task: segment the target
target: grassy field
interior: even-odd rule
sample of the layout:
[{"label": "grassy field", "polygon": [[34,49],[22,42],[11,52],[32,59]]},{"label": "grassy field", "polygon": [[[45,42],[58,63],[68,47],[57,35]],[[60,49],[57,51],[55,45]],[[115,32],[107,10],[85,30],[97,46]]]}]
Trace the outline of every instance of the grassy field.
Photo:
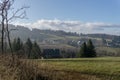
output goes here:
[{"label": "grassy field", "polygon": [[120,57],[108,57],[90,58],[73,58],[55,59],[42,59],[44,60],[38,59],[17,59],[16,57],[14,62],[10,61],[12,60],[11,57],[1,56],[0,59],[0,80],[120,80]]},{"label": "grassy field", "polygon": [[[70,72],[74,74],[74,73],[83,74],[94,76],[95,76],[100,79],[97,80],[119,80],[120,80],[120,57],[103,57],[99,58],[75,58],[71,59],[73,58],[67,59],[53,59],[39,60],[35,60],[41,68],[42,65],[42,68],[51,70],[60,71]],[[98,79],[94,79],[96,80]]]}]

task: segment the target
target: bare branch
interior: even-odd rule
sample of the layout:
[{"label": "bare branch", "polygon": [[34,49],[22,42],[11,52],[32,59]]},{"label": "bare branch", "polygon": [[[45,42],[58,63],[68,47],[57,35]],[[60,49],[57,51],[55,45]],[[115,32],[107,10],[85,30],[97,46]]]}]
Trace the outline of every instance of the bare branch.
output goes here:
[{"label": "bare branch", "polygon": [[[21,7],[20,9],[17,9],[15,12],[13,12],[12,16],[8,19],[8,21],[12,20],[12,19],[17,19],[17,18],[24,19],[26,18],[26,11],[24,9],[30,8],[25,6]],[[20,13],[22,10],[24,10],[22,13]],[[19,14],[20,13],[20,14]]]},{"label": "bare branch", "polygon": [[9,45],[11,49],[11,53],[12,51],[11,43],[10,36],[10,31],[17,30],[15,29],[10,29],[9,31],[9,22],[15,19],[19,19],[17,18],[21,19],[25,19],[26,17],[26,13],[25,9],[30,7],[24,6],[22,7],[13,12],[11,17],[8,17],[11,15],[9,11],[10,9],[10,11],[15,8],[12,8],[13,3],[14,5],[14,0],[1,0],[0,5],[0,9],[1,23],[2,29],[1,27],[2,31],[1,29],[2,36],[1,37],[2,46],[1,44],[2,52],[3,54],[4,52],[4,37],[7,37],[5,35],[7,34]]}]

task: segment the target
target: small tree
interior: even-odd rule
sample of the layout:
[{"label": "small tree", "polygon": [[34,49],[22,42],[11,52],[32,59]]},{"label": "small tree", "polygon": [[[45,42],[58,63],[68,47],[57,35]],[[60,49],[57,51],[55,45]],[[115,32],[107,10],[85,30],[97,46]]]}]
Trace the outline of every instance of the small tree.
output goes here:
[{"label": "small tree", "polygon": [[96,53],[95,48],[91,40],[90,38],[87,44],[87,57],[96,57]]}]

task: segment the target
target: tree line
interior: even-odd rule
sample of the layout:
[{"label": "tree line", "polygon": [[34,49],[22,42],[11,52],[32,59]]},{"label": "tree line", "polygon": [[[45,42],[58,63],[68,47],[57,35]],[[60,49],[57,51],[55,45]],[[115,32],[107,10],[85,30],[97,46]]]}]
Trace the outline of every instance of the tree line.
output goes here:
[{"label": "tree line", "polygon": [[[67,50],[53,49],[45,49],[41,50],[41,49],[37,42],[35,41],[31,41],[29,37],[26,42],[22,43],[24,42],[19,38],[15,38],[11,43],[13,51],[13,54],[16,55],[21,58],[36,59],[43,57],[46,58],[68,58],[83,57],[96,57],[96,53],[95,48],[91,40],[87,41],[89,42],[84,42],[81,46],[79,50],[79,52],[77,55],[76,52],[69,50],[65,51]],[[9,54],[10,50],[10,49],[8,48],[7,50]]]},{"label": "tree line", "polygon": [[13,42],[12,43],[13,53],[18,56],[20,57],[24,57],[32,59],[36,59],[41,57],[41,50],[39,46],[36,41],[33,42],[28,38],[26,42],[24,43],[22,42],[20,38],[15,38]]}]

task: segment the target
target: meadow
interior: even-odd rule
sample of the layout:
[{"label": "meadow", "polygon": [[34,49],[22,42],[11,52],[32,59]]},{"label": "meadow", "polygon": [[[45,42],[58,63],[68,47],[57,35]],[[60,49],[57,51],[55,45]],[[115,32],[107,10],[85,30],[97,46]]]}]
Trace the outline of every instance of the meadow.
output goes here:
[{"label": "meadow", "polygon": [[88,58],[70,58],[52,59],[17,59],[16,57],[14,63],[11,58],[6,56],[1,56],[0,59],[0,80],[120,80],[120,57],[106,57]]},{"label": "meadow", "polygon": [[[66,59],[68,58],[62,59],[52,59],[36,60],[32,60],[36,62],[37,62],[37,63],[40,69],[41,68],[47,70],[55,71],[59,73],[60,72],[65,72],[69,73],[68,72],[72,74],[72,76],[76,77],[75,78],[74,80],[76,79],[77,80],[77,76],[78,78],[78,80],[80,80],[78,76],[78,75],[81,76],[79,75],[84,75],[84,77],[88,77],[89,75],[89,79],[87,80],[120,80],[120,57],[100,57],[98,58],[70,58]],[[61,76],[59,75],[58,75],[59,77]],[[83,80],[85,79],[80,79]],[[70,80],[72,80],[71,78]],[[93,78],[95,79],[92,79]]]}]

